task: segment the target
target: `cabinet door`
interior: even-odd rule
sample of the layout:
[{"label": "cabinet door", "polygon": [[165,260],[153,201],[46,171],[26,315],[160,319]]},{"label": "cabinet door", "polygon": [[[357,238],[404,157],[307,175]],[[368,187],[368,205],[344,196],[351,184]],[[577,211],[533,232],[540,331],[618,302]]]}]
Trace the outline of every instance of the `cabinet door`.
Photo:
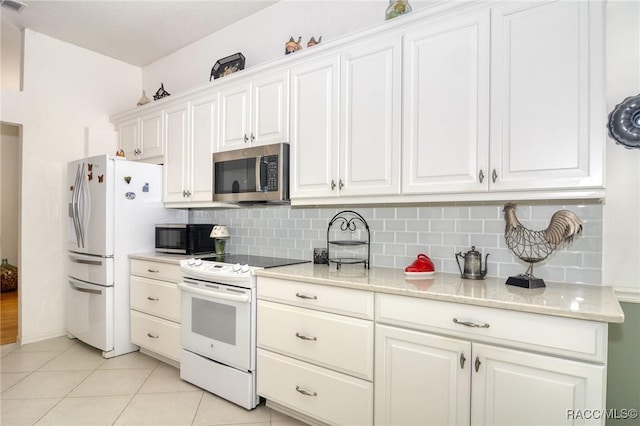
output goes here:
[{"label": "cabinet door", "polygon": [[398,194],[400,190],[401,90],[401,36],[395,36],[382,39],[371,40],[350,48],[341,55],[341,127],[339,189],[340,195],[369,195]]},{"label": "cabinet door", "polygon": [[186,200],[189,183],[186,177],[186,171],[188,167],[189,146],[188,139],[188,103],[185,102],[165,109],[166,129],[166,153],[164,163],[164,202],[180,202]]},{"label": "cabinet door", "polygon": [[331,197],[337,195],[339,118],[339,55],[304,64],[291,70],[291,161],[291,198]]},{"label": "cabinet door", "polygon": [[[482,425],[572,425],[577,423],[568,415],[572,411],[605,408],[605,387],[606,370],[604,365],[598,365],[481,344],[473,344],[474,372],[472,378],[472,424]],[[579,424],[604,424],[604,419],[589,419]]]},{"label": "cabinet door", "polygon": [[141,152],[139,158],[142,159],[148,159],[156,157],[161,157],[164,155],[163,142],[163,111],[158,111],[142,116],[140,119],[140,146],[139,148]]},{"label": "cabinet door", "polygon": [[196,99],[191,102],[191,133],[190,140],[191,144],[190,169],[190,201],[211,201],[213,180],[212,173],[212,153],[216,150],[218,130],[218,95],[215,93]]},{"label": "cabinet door", "polygon": [[245,82],[225,88],[220,91],[220,136],[218,150],[223,151],[240,148],[244,146],[248,146],[249,141],[250,99],[251,92],[249,82]]},{"label": "cabinet door", "polygon": [[590,187],[603,185],[603,144],[606,138],[604,133],[603,88],[603,2],[554,1],[535,5],[518,2],[508,2],[492,9],[491,124],[491,170],[495,171],[496,181],[491,184],[492,189],[499,190]]},{"label": "cabinet door", "polygon": [[487,190],[487,176],[489,127],[489,11],[482,11],[433,22],[426,26],[420,23],[414,31],[408,31],[404,39],[403,146],[403,193],[475,192]]},{"label": "cabinet door", "polygon": [[471,362],[471,343],[465,341],[382,325],[376,325],[375,346],[375,412],[374,417],[376,425],[469,425]]},{"label": "cabinet door", "polygon": [[252,96],[251,103],[252,107],[250,139],[252,144],[257,145],[261,145],[273,143],[288,142],[289,128],[289,89],[288,72],[283,70],[252,81]]},{"label": "cabinet door", "polygon": [[119,125],[119,148],[123,150],[127,159],[132,160],[137,159],[137,151],[139,144],[139,122],[138,117],[124,122]]}]

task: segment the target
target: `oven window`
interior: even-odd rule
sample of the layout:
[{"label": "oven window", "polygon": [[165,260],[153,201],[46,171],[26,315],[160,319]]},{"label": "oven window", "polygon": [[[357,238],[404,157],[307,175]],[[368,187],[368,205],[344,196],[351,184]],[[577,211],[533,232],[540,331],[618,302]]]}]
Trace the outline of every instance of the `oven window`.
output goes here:
[{"label": "oven window", "polygon": [[231,345],[236,345],[236,307],[211,301],[195,298],[192,298],[192,316],[191,318],[192,332],[208,338]]},{"label": "oven window", "polygon": [[243,193],[249,193],[256,192],[256,157],[251,158],[225,161],[215,163],[214,175],[215,188],[214,192],[217,194]]}]

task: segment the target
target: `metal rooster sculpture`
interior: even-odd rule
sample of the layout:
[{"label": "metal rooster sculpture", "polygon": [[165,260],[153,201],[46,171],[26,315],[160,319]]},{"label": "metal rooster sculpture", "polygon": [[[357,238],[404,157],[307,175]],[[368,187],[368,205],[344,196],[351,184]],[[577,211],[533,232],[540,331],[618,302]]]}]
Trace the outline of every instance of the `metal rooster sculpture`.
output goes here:
[{"label": "metal rooster sculpture", "polygon": [[525,228],[515,215],[516,204],[509,202],[504,205],[503,211],[505,215],[506,226],[505,231],[505,239],[507,247],[520,259],[530,264],[525,273],[514,277],[509,277],[506,283],[512,285],[529,288],[545,287],[544,281],[533,276],[533,264],[544,260],[562,243],[572,241],[574,236],[582,231],[582,222],[575,213],[568,210],[560,210],[554,213],[547,228],[543,230],[536,231]]}]

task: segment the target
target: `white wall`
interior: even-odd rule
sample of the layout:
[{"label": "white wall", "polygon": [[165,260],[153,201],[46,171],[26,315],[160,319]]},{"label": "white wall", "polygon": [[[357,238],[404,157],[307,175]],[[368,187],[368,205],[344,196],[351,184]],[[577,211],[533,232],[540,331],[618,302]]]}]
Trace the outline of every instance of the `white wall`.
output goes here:
[{"label": "white wall", "polygon": [[[624,292],[626,300],[640,302],[640,149],[627,149],[608,138],[606,147],[607,163],[606,173],[607,193],[603,211],[603,277],[604,283]],[[640,94],[640,1],[614,1],[607,4],[607,112],[611,110],[625,98]]]},{"label": "white wall", "polygon": [[135,106],[141,91],[141,69],[26,29],[24,45],[24,80],[23,93],[2,88],[0,121],[22,125],[22,183],[20,272],[20,341],[26,343],[66,333],[65,313],[67,205],[66,165],[68,161],[87,155],[116,152],[117,135],[109,120],[110,115]]},{"label": "white wall", "polygon": [[[143,68],[143,85],[148,95],[155,93],[162,81],[166,90],[173,94],[208,84],[211,69],[217,60],[238,52],[242,52],[246,59],[246,68],[283,57],[286,43],[292,35],[296,40],[301,36],[303,48],[313,35],[316,39],[321,35],[324,42],[384,21],[385,11],[388,4],[387,0],[330,1],[326,0],[283,0],[254,14],[233,25],[208,36],[152,64]],[[411,4],[414,11],[425,7],[433,1],[413,0]]]}]

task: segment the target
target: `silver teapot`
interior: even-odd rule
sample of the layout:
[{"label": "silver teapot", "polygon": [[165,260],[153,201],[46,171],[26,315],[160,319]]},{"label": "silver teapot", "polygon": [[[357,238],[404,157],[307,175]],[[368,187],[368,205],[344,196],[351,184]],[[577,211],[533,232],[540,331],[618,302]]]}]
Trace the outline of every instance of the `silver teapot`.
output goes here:
[{"label": "silver teapot", "polygon": [[[472,279],[479,280],[484,279],[487,273],[487,258],[490,254],[486,254],[485,259],[484,271],[482,268],[482,257],[481,253],[475,250],[475,246],[472,246],[471,250],[464,255],[460,252],[455,254],[459,269],[461,273],[461,277],[464,279]],[[464,258],[464,271],[460,264],[460,258]]]}]

